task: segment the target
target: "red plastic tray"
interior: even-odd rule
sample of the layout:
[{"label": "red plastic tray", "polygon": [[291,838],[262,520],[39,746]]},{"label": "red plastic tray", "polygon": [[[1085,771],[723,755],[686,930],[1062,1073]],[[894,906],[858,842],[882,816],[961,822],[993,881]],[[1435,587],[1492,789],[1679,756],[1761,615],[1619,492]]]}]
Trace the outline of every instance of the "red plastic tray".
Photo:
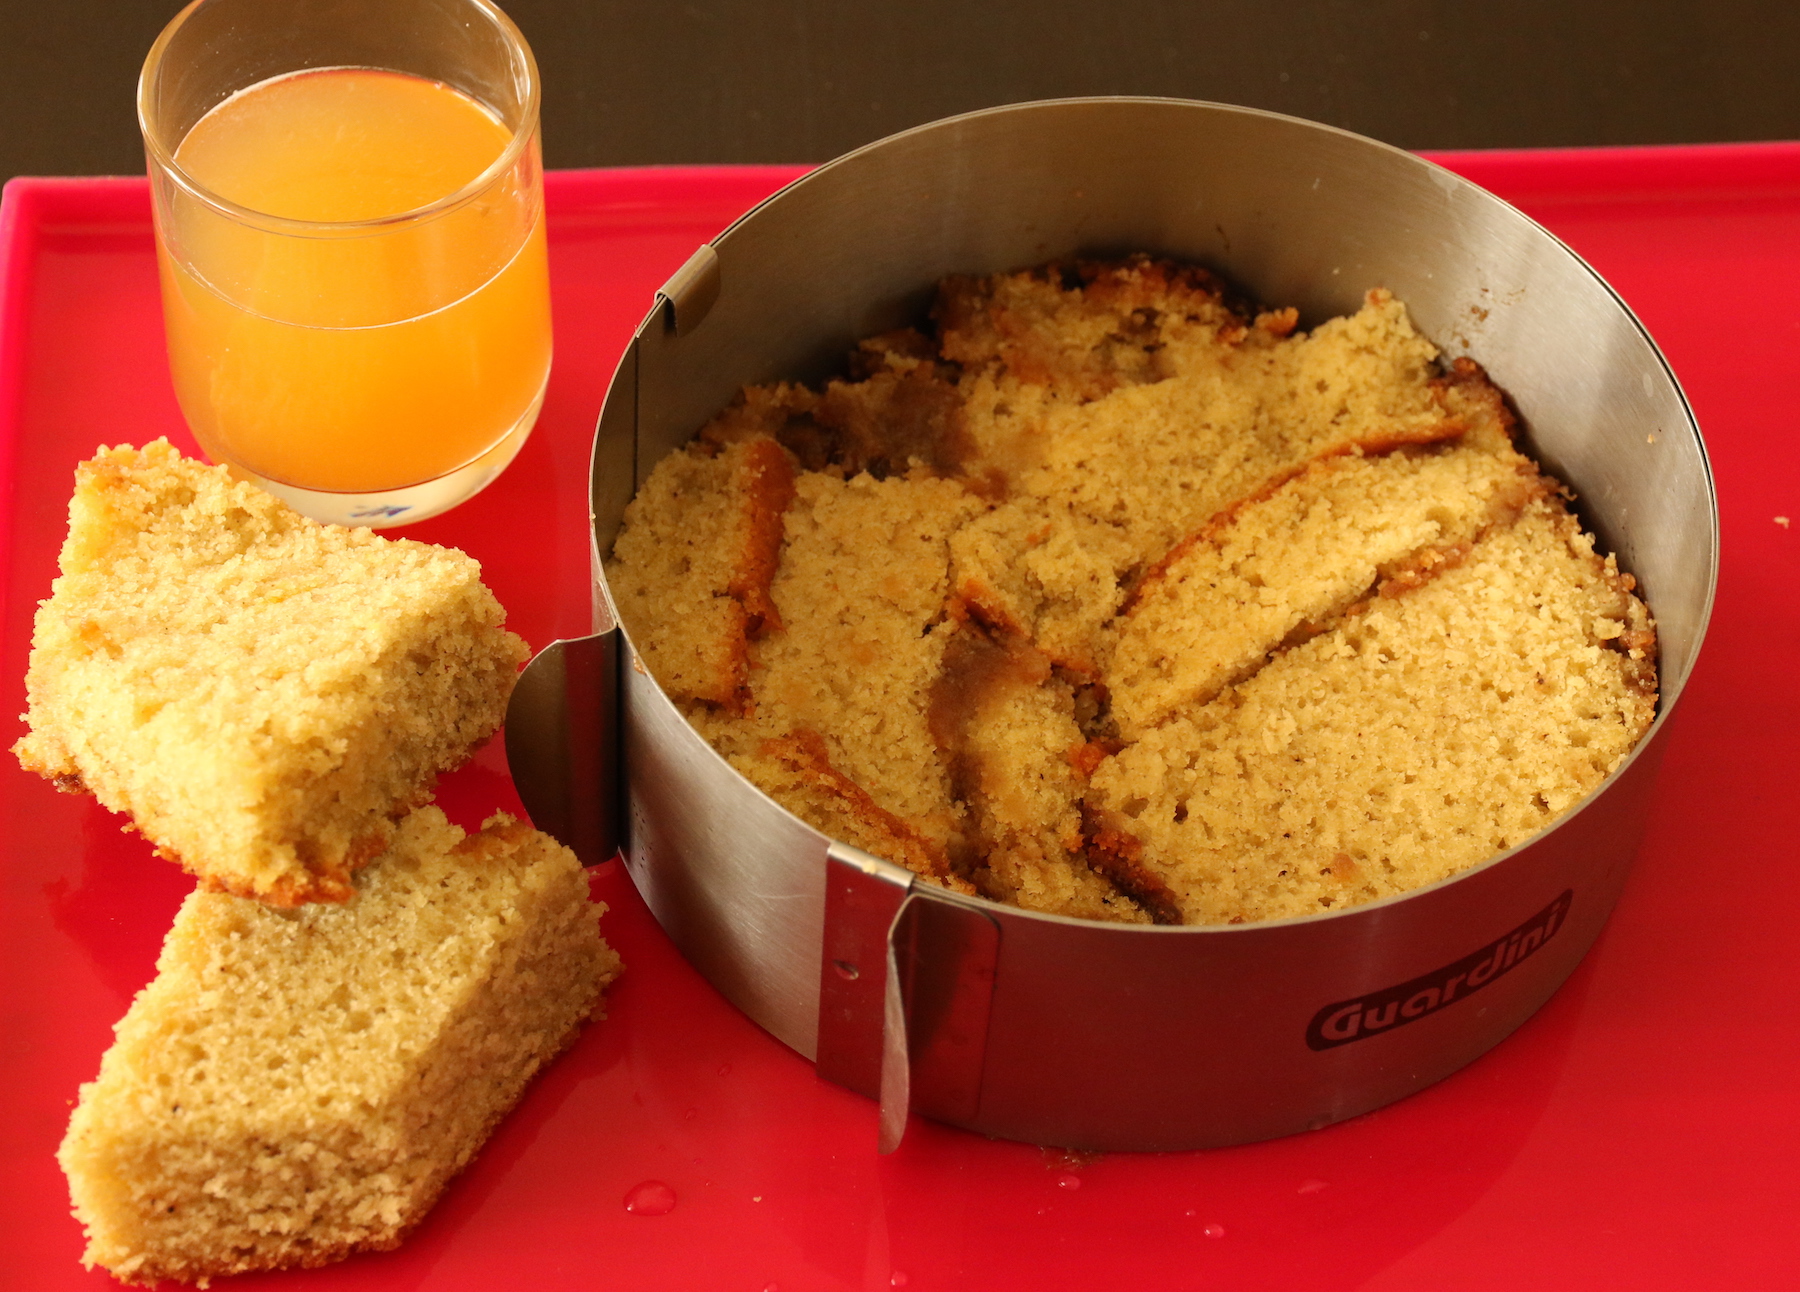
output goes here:
[{"label": "red plastic tray", "polygon": [[[1670,743],[1649,840],[1610,928],[1567,986],[1517,1034],[1470,1068],[1402,1103],[1327,1130],[1233,1150],[1078,1160],[916,1121],[897,1155],[877,1157],[874,1104],[816,1079],[809,1065],[729,1008],[663,939],[615,860],[595,873],[608,934],[629,965],[601,1022],[543,1078],[403,1249],[321,1270],[239,1279],[232,1288],[837,1290],[980,1288],[1663,1288],[1792,1286],[1800,1275],[1800,990],[1800,882],[1794,777],[1800,754],[1800,527],[1800,456],[1793,409],[1800,364],[1800,145],[1448,156],[1449,165],[1523,206],[1587,257],[1640,313],[1684,382],[1707,435],[1721,491],[1726,556],[1713,628]],[[40,1292],[105,1285],[77,1264],[82,1241],[52,1156],[80,1081],[92,1078],[114,1022],[144,981],[187,880],[89,800],[66,796],[0,758],[0,1206],[10,1224],[0,1284]],[[53,577],[73,465],[98,445],[166,436],[191,449],[166,376],[143,180],[19,180],[8,186],[0,228],[0,533],[6,564],[2,713],[20,712],[31,612]],[[615,359],[658,287],[692,249],[797,171],[794,167],[553,173],[548,182],[558,355],[542,423],[509,473],[468,506],[406,532],[470,550],[533,645],[587,629],[584,474],[592,425]],[[465,825],[515,802],[497,742],[443,787],[442,802]],[[666,1182],[679,1201],[662,1217],[628,1213],[624,1197],[646,1179]]]}]

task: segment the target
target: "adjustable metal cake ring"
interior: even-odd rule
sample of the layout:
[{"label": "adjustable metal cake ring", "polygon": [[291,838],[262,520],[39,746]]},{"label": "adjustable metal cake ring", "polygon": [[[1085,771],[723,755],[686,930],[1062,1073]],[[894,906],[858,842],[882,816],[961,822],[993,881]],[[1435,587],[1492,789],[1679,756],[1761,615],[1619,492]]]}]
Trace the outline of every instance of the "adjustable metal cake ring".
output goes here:
[{"label": "adjustable metal cake ring", "polygon": [[[1255,110],[1172,100],[1110,98],[1045,102],[979,112],[911,130],[847,155],[779,191],[698,252],[666,286],[620,362],[601,415],[592,459],[595,636],[547,647],[522,677],[506,727],[509,759],[532,818],[596,862],[621,841],[628,870],[669,937],[730,1001],[836,1082],[879,1099],[881,1149],[898,1144],[909,1110],[992,1136],[1092,1150],[1168,1150],[1232,1144],[1323,1126],[1401,1098],[1469,1063],[1517,1028],[1570,975],[1611,912],[1641,838],[1668,722],[1698,653],[1712,603],[1719,545],[1715,489],[1697,424],[1661,353],[1616,294],[1564,244],[1504,202],[1421,158],[1335,129]],[[1584,522],[1637,578],[1660,630],[1660,711],[1650,732],[1607,781],[1553,828],[1451,879],[1400,897],[1316,916],[1218,928],[1117,925],[1046,916],[916,883],[911,872],[823,836],[747,782],[684,721],[617,628],[601,567],[629,500],[660,457],[686,441],[745,384],[826,377],[858,338],[919,321],[943,275],[1007,270],[1065,255],[1141,250],[1206,264],[1261,300],[1299,306],[1304,326],[1356,309],[1366,288],[1389,287],[1449,357],[1471,351],[1515,402],[1532,455],[1578,491]]]}]

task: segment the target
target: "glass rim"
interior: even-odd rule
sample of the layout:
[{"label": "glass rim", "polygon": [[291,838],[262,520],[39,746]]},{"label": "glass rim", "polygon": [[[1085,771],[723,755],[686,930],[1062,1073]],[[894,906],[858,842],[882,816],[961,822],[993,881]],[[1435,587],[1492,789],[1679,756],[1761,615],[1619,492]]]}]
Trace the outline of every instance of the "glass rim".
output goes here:
[{"label": "glass rim", "polygon": [[[480,173],[454,192],[418,207],[388,215],[348,221],[323,221],[280,216],[238,203],[208,188],[183,168],[174,156],[180,140],[170,147],[152,127],[149,99],[171,40],[196,10],[217,0],[191,0],[161,31],[145,58],[138,81],[136,103],[140,132],[152,165],[193,198],[234,220],[278,232],[316,236],[338,234],[376,233],[426,220],[468,203],[513,168],[537,134],[541,91],[539,73],[533,52],[514,22],[490,0],[462,0],[487,18],[500,32],[523,65],[527,85],[520,125],[498,157]],[[286,75],[331,68],[297,68]]]}]

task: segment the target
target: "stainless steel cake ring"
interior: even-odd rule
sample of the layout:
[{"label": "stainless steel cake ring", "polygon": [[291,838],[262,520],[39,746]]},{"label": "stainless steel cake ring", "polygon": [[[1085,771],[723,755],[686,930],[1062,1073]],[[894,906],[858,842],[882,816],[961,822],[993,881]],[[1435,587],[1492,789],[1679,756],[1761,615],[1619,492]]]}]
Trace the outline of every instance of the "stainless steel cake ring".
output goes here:
[{"label": "stainless steel cake ring", "polygon": [[[835,1081],[880,1100],[880,1148],[897,1145],[909,1110],[992,1136],[1099,1151],[1181,1149],[1238,1143],[1326,1125],[1401,1098],[1469,1063],[1520,1025],[1571,973],[1611,912],[1641,838],[1669,720],[1696,659],[1712,604],[1719,548],[1716,497],[1700,430],[1663,356],[1624,304],[1571,250],[1514,208],[1424,159],[1335,129],[1242,107],[1109,97],[1026,104],[955,117],[871,144],[799,179],[733,224],[669,281],[620,362],[599,421],[592,463],[595,635],[543,650],[520,681],[506,727],[511,768],[533,819],[596,862],[622,840],[626,866],[655,916],[686,957],[736,1006]],[[1299,305],[1304,326],[1357,309],[1367,288],[1390,287],[1447,355],[1473,354],[1514,401],[1533,455],[1577,490],[1583,520],[1638,578],[1660,628],[1661,709],[1652,730],[1607,782],[1554,828],[1457,877],[1397,898],[1317,916],[1227,927],[1128,927],[1051,917],[942,891],[807,826],[738,774],[690,728],[616,627],[601,566],[628,501],[658,460],[687,439],[747,383],[827,377],[859,338],[919,321],[941,276],[1016,268],[1072,253],[1114,254],[1143,249],[1210,265],[1262,302]]]}]

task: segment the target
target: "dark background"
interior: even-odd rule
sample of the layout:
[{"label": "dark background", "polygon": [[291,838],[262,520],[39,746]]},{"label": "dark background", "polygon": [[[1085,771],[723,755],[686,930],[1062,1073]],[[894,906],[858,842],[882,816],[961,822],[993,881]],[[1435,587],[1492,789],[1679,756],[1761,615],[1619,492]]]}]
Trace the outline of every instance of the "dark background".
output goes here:
[{"label": "dark background", "polygon": [[[1127,93],[1206,98],[1279,110],[1346,127],[1409,148],[1487,148],[1800,138],[1800,4],[1767,0],[1623,3],[1616,0],[1371,0],[1187,0],[1037,0],[918,0],[914,3],[830,3],[820,0],[513,0],[505,6],[530,39],[543,69],[546,160],[559,167],[660,163],[819,161],[913,124],[993,104],[1059,95]],[[140,59],[180,0],[0,0],[0,175],[142,172],[132,97]]]}]

